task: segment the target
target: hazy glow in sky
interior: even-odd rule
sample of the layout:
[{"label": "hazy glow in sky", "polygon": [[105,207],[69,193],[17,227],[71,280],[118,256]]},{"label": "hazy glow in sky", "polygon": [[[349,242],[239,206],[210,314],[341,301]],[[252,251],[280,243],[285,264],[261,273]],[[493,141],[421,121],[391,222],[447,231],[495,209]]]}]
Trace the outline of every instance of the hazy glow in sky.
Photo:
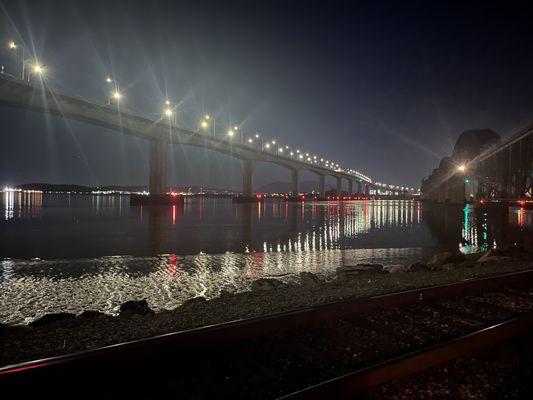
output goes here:
[{"label": "hazy glow in sky", "polygon": [[[491,128],[505,137],[533,121],[533,58],[531,50],[533,31],[526,10],[477,2],[437,5],[412,2],[396,6],[357,2],[262,2],[88,1],[16,1],[1,1],[0,20],[0,63],[9,71],[17,72],[19,67],[8,47],[9,39],[24,45],[31,57],[37,59],[46,70],[50,85],[106,102],[109,91],[108,75],[119,82],[123,105],[158,118],[168,99],[179,105],[176,117],[193,128],[205,113],[215,116],[220,134],[236,124],[248,135],[259,131],[266,137],[358,170],[379,181],[418,187],[420,179],[429,173],[451,149],[456,138],[466,129]],[[88,125],[0,107],[0,185],[39,181],[87,184],[147,184],[147,147],[144,142]],[[169,184],[192,184],[239,189],[241,164],[223,155],[175,146],[169,159]],[[289,181],[289,172],[279,167],[261,164],[257,172],[257,185],[277,180]],[[316,179],[315,175],[303,173],[301,179]]]}]

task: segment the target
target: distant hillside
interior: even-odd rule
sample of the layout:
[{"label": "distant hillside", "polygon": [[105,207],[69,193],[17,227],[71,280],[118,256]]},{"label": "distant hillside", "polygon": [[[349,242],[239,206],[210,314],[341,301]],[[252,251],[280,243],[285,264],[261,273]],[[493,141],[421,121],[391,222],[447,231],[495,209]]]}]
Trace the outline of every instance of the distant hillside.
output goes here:
[{"label": "distant hillside", "polygon": [[91,187],[78,185],[68,184],[60,184],[38,183],[29,183],[25,184],[21,184],[16,187],[23,190],[39,190],[45,192],[74,192],[89,193],[94,189]]},{"label": "distant hillside", "polygon": [[[148,191],[148,186],[142,185],[133,186],[123,185],[113,185],[93,187],[79,185],[67,184],[35,183],[27,183],[16,186],[17,188],[25,190],[39,190],[45,192],[67,192],[90,193],[96,190],[104,191],[137,192]],[[168,188],[174,191],[195,193],[206,192],[212,192],[223,193],[221,192],[235,193],[235,191],[216,188],[210,188],[199,186],[172,186]]]}]

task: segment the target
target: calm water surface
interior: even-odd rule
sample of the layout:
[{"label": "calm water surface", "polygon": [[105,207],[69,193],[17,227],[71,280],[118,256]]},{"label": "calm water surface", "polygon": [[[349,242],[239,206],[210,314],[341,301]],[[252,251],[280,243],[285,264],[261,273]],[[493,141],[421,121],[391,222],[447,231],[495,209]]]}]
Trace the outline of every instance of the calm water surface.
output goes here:
[{"label": "calm water surface", "polygon": [[80,312],[86,308],[112,312],[125,300],[146,298],[154,309],[170,309],[195,296],[216,297],[223,288],[230,291],[248,290],[252,280],[262,276],[274,276],[285,281],[297,281],[299,272],[308,271],[321,274],[327,279],[333,276],[337,266],[368,262],[385,264],[404,263],[427,258],[435,251],[458,248],[465,253],[519,241],[533,229],[533,214],[523,209],[484,211],[471,207],[461,208],[429,207],[415,201],[358,201],[339,203],[289,203],[270,201],[260,204],[232,204],[230,199],[187,199],[184,205],[163,207],[130,207],[127,196],[48,195],[2,192],[0,227],[0,321],[13,323],[28,322],[44,313],[61,311]]}]

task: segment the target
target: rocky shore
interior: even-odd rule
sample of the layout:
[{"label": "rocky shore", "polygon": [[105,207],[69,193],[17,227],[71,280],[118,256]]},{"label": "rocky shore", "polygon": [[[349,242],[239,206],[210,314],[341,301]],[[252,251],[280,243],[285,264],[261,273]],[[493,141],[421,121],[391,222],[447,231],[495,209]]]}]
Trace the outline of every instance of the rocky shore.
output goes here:
[{"label": "rocky shore", "polygon": [[318,276],[305,272],[300,274],[299,285],[289,285],[275,279],[261,278],[254,281],[250,292],[236,293],[221,292],[220,297],[208,301],[202,297],[191,299],[176,309],[155,313],[146,301],[129,301],[121,305],[118,315],[114,316],[89,310],[77,315],[67,313],[47,314],[27,325],[0,325],[0,366],[27,360],[75,352],[126,341],[197,327],[291,310],[356,297],[361,297],[420,287],[449,283],[467,279],[533,268],[533,252],[518,246],[502,249],[492,249],[487,252],[466,255],[448,252],[436,254],[426,263],[419,262],[408,265],[396,265],[362,264],[338,267],[336,280],[325,282]]}]

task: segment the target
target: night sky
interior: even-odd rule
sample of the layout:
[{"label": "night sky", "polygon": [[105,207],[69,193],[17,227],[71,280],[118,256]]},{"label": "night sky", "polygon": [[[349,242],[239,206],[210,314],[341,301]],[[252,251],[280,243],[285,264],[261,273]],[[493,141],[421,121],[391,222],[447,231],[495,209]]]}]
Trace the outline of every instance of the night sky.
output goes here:
[{"label": "night sky", "polygon": [[[104,78],[111,74],[120,82],[125,106],[158,119],[167,97],[180,105],[180,119],[193,128],[204,113],[216,115],[218,133],[223,134],[230,125],[237,124],[246,132],[261,132],[264,136],[357,169],[377,181],[419,187],[420,179],[429,174],[443,156],[450,154],[455,140],[464,129],[491,128],[505,137],[533,122],[533,16],[526,5],[477,1],[445,2],[438,6],[427,2],[364,2],[170,1],[0,1],[0,62],[9,73],[19,74],[19,63],[6,47],[9,38],[23,44],[48,69],[47,84],[105,103],[109,91]],[[33,182],[71,183],[93,185],[140,185],[148,183],[148,151],[146,142],[97,127],[1,106],[0,111],[0,185]],[[169,161],[169,185],[194,185],[239,189],[241,182],[241,164],[227,157],[199,149],[174,146]],[[256,186],[278,180],[289,181],[289,171],[269,164],[258,167]],[[300,180],[317,179],[312,173],[304,173]]]}]

